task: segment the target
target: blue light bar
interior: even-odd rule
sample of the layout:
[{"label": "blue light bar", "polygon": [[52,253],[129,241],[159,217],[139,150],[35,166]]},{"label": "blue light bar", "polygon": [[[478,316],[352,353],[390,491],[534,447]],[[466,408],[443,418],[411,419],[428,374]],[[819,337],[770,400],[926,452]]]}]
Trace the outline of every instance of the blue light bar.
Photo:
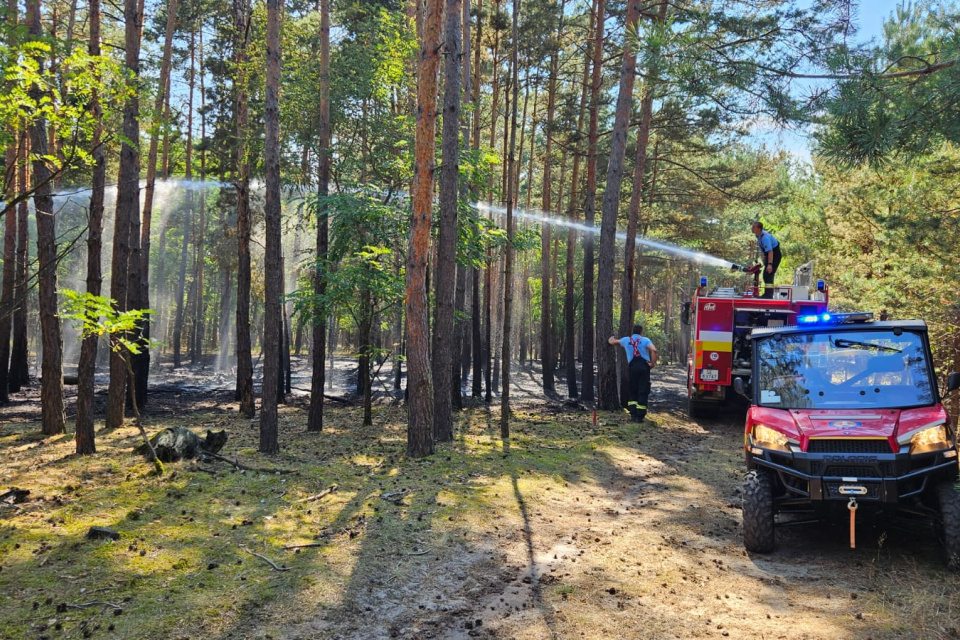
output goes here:
[{"label": "blue light bar", "polygon": [[700,278],[700,286],[704,287],[708,285],[707,284],[708,281],[706,276]]},{"label": "blue light bar", "polygon": [[822,324],[826,325],[855,324],[868,323],[873,322],[873,314],[869,312],[846,313],[834,314],[823,312],[824,313],[797,316],[797,325],[809,325]]},{"label": "blue light bar", "polygon": [[820,291],[824,291],[825,289],[825,284],[824,280],[818,280],[817,283],[817,290]]}]

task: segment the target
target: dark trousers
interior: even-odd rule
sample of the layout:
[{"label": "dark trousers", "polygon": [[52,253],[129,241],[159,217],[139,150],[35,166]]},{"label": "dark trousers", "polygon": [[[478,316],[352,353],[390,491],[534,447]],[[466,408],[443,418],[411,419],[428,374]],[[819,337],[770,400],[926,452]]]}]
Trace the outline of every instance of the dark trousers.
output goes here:
[{"label": "dark trousers", "polygon": [[779,245],[772,250],[773,253],[772,268],[768,274],[765,263],[763,273],[764,291],[763,298],[772,298],[773,294],[773,289],[774,277],[779,267],[782,257],[780,246]]},{"label": "dark trousers", "polygon": [[628,405],[631,410],[631,413],[635,415],[639,412],[641,417],[646,414],[647,404],[651,388],[650,373],[650,367],[646,360],[639,356],[635,356],[631,361],[629,365],[629,391],[630,401]]}]

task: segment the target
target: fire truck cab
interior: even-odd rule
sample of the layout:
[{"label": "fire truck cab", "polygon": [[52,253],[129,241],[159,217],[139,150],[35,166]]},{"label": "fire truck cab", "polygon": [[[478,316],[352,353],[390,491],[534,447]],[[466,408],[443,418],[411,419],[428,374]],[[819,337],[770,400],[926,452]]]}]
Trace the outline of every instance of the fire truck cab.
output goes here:
[{"label": "fire truck cab", "polygon": [[773,286],[771,297],[762,297],[755,277],[752,286],[741,288],[734,286],[711,286],[707,278],[702,277],[691,304],[687,320],[692,327],[692,348],[688,357],[688,413],[693,418],[714,416],[732,392],[733,379],[738,376],[748,382],[752,371],[752,344],[748,337],[755,328],[797,326],[797,318],[826,314],[830,291],[823,280],[813,281],[811,262],[795,270],[794,284],[787,286]]}]

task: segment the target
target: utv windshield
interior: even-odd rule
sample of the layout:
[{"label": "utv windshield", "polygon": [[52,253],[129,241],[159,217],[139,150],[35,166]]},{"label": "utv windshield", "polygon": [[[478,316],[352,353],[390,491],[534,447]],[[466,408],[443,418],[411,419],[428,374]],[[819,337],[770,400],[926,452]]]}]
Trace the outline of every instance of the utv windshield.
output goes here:
[{"label": "utv windshield", "polygon": [[756,383],[761,406],[795,409],[844,408],[900,408],[934,404],[934,394],[929,356],[921,333],[904,331],[898,336],[891,330],[846,330],[811,334],[780,334],[755,340],[754,345],[758,366]]}]

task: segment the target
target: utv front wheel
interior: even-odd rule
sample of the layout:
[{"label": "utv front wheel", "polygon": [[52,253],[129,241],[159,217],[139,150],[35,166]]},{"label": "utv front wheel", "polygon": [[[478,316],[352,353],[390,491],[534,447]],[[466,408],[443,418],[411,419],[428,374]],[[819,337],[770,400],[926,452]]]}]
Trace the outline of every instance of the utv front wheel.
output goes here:
[{"label": "utv front wheel", "polygon": [[753,470],[746,474],[743,483],[743,502],[742,506],[744,547],[750,552],[766,553],[773,550],[775,537],[774,528],[774,505],[773,496],[774,482],[773,478],[769,473],[759,470]]},{"label": "utv front wheel", "polygon": [[938,524],[938,535],[942,553],[948,568],[955,571],[960,570],[960,489],[954,482],[946,482],[937,486],[937,492],[939,500],[940,513]]}]

